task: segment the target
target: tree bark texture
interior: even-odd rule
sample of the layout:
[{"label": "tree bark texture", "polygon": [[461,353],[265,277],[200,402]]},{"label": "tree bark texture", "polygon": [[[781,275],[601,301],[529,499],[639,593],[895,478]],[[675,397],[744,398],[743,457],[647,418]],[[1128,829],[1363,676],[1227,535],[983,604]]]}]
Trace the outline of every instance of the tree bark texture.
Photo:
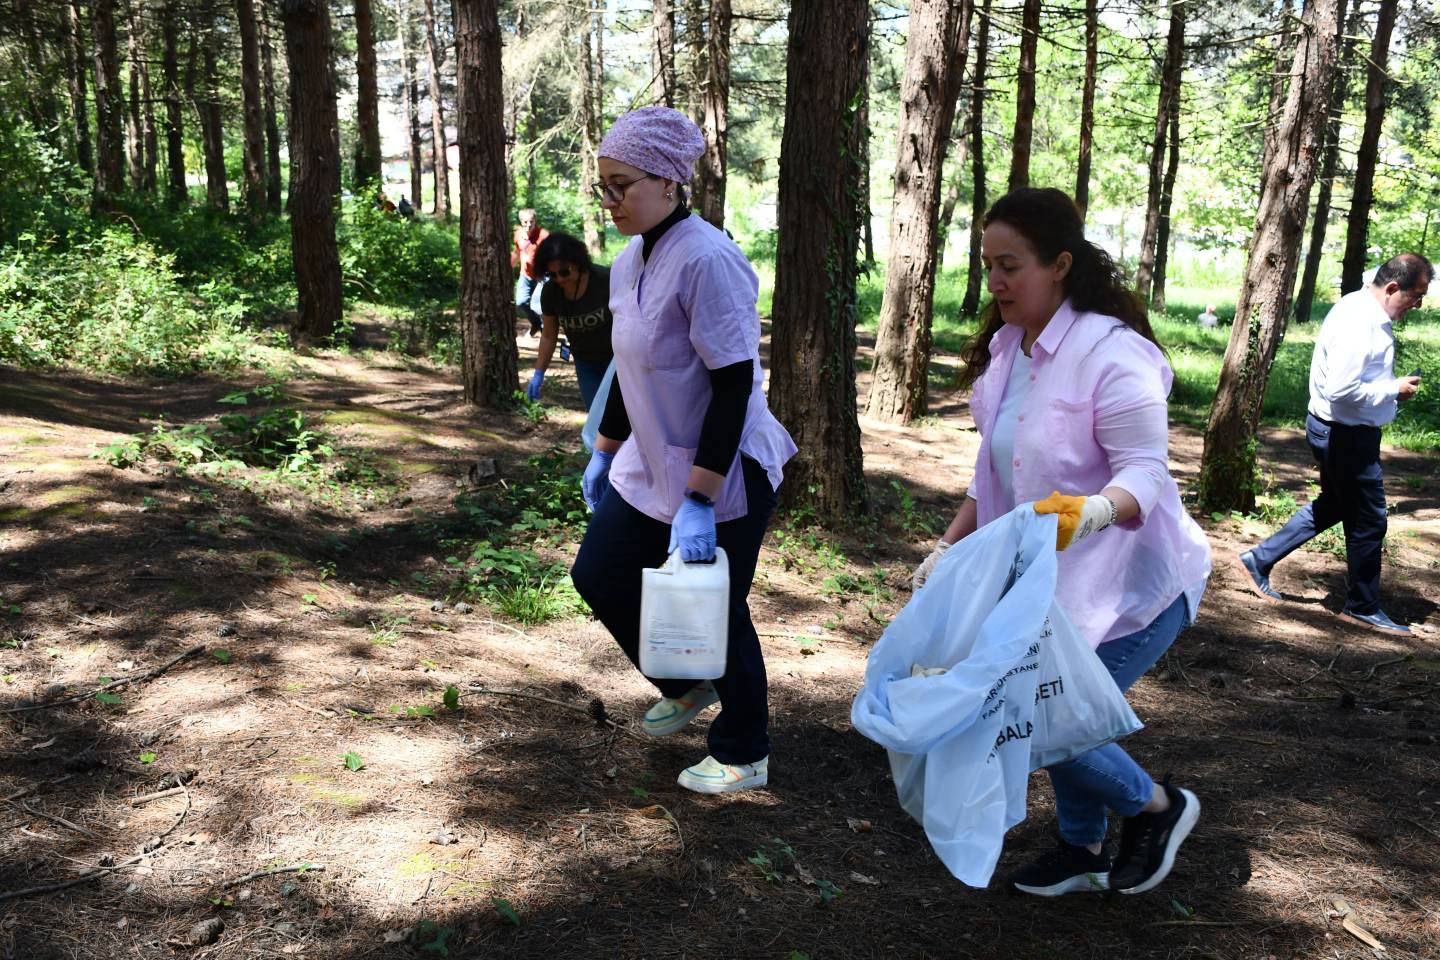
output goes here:
[{"label": "tree bark texture", "polygon": [[410,200],[418,210],[423,189],[423,166],[421,133],[419,117],[419,96],[416,63],[408,0],[399,0],[397,7],[397,34],[402,56],[403,88],[409,137]]},{"label": "tree bark texture", "polygon": [[[1328,226],[1334,180],[1338,166],[1341,125],[1345,103],[1349,94],[1349,67],[1353,64],[1356,47],[1355,37],[1359,21],[1357,0],[1356,11],[1350,17],[1350,30],[1341,29],[1337,42],[1340,46],[1340,61],[1333,79],[1333,88],[1324,136],[1323,156],[1318,181],[1318,194],[1311,222],[1310,240],[1292,315],[1297,322],[1304,323],[1310,320],[1319,268]],[[1337,23],[1345,23],[1347,0],[1341,0]]]},{"label": "tree bark texture", "polygon": [[1167,139],[1167,162],[1162,182],[1151,293],[1151,309],[1162,314],[1166,308],[1166,282],[1172,222],[1171,218],[1175,183],[1177,178],[1180,152],[1180,123],[1179,119],[1181,102],[1178,91],[1169,116],[1169,133]]},{"label": "tree bark texture", "polygon": [[[704,0],[685,0],[685,16],[684,45],[687,52],[684,80],[681,84],[685,97],[686,111],[694,122],[703,129],[705,120],[704,90],[708,75],[707,17]],[[731,6],[728,0],[724,0],[727,37],[726,44],[728,57],[728,35]],[[713,0],[708,21],[713,25],[715,13]]]},{"label": "tree bark texture", "polygon": [[1076,170],[1076,186],[1073,198],[1080,213],[1082,225],[1086,217],[1089,202],[1094,130],[1094,100],[1096,88],[1098,56],[1098,0],[1085,0],[1085,60],[1082,84],[1082,100]]},{"label": "tree bark texture", "polygon": [[66,38],[67,77],[71,103],[72,121],[75,131],[75,157],[80,168],[88,173],[94,173],[94,161],[88,113],[87,64],[84,29],[80,11],[79,0],[67,0],[65,14],[67,27]]},{"label": "tree bark texture", "polygon": [[218,34],[215,14],[212,10],[205,19],[201,47],[203,93],[197,105],[201,129],[207,181],[207,201],[212,208],[224,211],[230,206],[224,152],[223,121],[220,100],[220,84],[217,62]]},{"label": "tree bark texture", "polygon": [[141,33],[135,0],[130,0],[126,9],[127,70],[128,94],[126,113],[125,134],[128,180],[132,189],[138,193],[144,191],[144,153],[143,110],[141,86],[141,67],[144,57]]},{"label": "tree bark texture", "polygon": [[338,115],[331,63],[331,35],[327,0],[279,0],[290,81],[289,124],[290,163],[289,210],[298,299],[297,335],[310,341],[331,337],[341,319],[343,307],[341,271],[337,244],[335,207],[340,186],[341,159],[337,140]]},{"label": "tree bark texture", "polygon": [[262,97],[264,108],[264,117],[266,152],[266,207],[272,214],[282,213],[283,206],[282,193],[283,189],[280,153],[280,137],[277,110],[269,2],[260,0],[257,9],[260,29],[262,76]]},{"label": "tree bark texture", "polygon": [[96,189],[103,195],[116,196],[124,192],[123,96],[120,85],[118,53],[114,14],[114,0],[93,0],[91,7],[91,35],[94,48],[96,128]]},{"label": "tree bark texture", "polygon": [[1185,10],[1188,0],[1171,0],[1166,52],[1162,63],[1161,81],[1148,164],[1148,183],[1145,221],[1142,233],[1136,276],[1137,293],[1143,302],[1149,303],[1154,269],[1167,150],[1166,144],[1171,112],[1177,110],[1181,76],[1183,72]]},{"label": "tree bark texture", "polygon": [[867,0],[794,0],[789,15],[786,100],[778,186],[779,245],[772,315],[772,353],[771,406],[800,449],[788,466],[782,501],[814,508],[819,517],[837,521],[867,508],[855,389],[857,239],[865,200],[860,196],[862,131],[858,113],[864,94],[870,30]]},{"label": "tree bark texture", "polygon": [[674,108],[676,93],[675,40],[674,0],[652,0],[652,68],[655,82],[658,86],[658,101],[665,106]]},{"label": "tree bark texture", "polygon": [[699,166],[701,216],[719,229],[724,228],[728,140],[728,112],[731,74],[730,36],[732,20],[732,0],[711,0],[705,58],[705,77],[702,90],[703,124],[707,146]]},{"label": "tree bark texture", "polygon": [[162,87],[166,110],[165,119],[167,202],[176,209],[188,202],[188,189],[184,156],[184,116],[179,71],[179,0],[166,0],[162,10]]},{"label": "tree bark texture", "polygon": [[491,408],[510,407],[518,384],[518,354],[516,342],[511,270],[507,252],[510,245],[504,154],[502,47],[496,0],[455,0],[457,27],[457,125],[460,150],[461,286],[459,317],[463,341],[464,396],[468,402]]},{"label": "tree bark texture", "polygon": [[1298,32],[1287,92],[1270,166],[1265,171],[1257,221],[1227,349],[1206,432],[1200,478],[1200,501],[1204,511],[1253,510],[1256,490],[1256,434],[1261,405],[1272,364],[1285,330],[1312,185],[1318,164],[1323,126],[1326,122],[1337,59],[1338,0],[1310,0]]},{"label": "tree bark texture", "polygon": [[235,4],[241,51],[240,82],[242,97],[242,170],[240,188],[242,205],[253,220],[263,215],[266,201],[264,129],[258,26],[254,0],[235,0]]},{"label": "tree bark texture", "polygon": [[[21,1],[13,4],[7,18],[18,21],[15,27],[23,38],[27,52],[26,65],[32,83],[30,101],[19,105],[42,137],[54,146],[60,146],[59,128],[60,112],[58,86],[64,72],[63,57],[58,61],[52,59],[49,49],[50,43],[49,30],[53,22],[53,11],[43,8],[36,11],[38,4]],[[44,18],[45,26],[44,30],[36,24],[35,15],[38,11]]]},{"label": "tree bark texture", "polygon": [[969,0],[911,0],[897,137],[900,151],[896,162],[890,224],[891,236],[875,351],[874,375],[865,414],[884,421],[907,424],[926,410],[936,264],[934,255],[945,151],[953,123],[957,93],[963,79],[972,6]]},{"label": "tree bark texture", "polygon": [[597,31],[603,30],[603,13],[586,10],[581,30],[584,40],[581,63],[582,90],[581,95],[581,203],[587,212],[582,223],[584,240],[591,255],[597,257],[604,252],[604,212],[598,206],[590,186],[599,180],[598,151],[602,136],[601,125],[601,108],[598,100],[603,84],[598,76],[595,49]]},{"label": "tree bark texture", "polygon": [[987,209],[986,182],[986,167],[984,155],[984,107],[992,0],[983,0],[977,33],[970,122],[971,141],[972,203],[966,289],[961,307],[961,315],[974,317],[978,311],[982,279],[981,246],[983,231],[983,218]]},{"label": "tree bark texture", "polygon": [[1033,121],[1036,103],[1036,63],[1040,22],[1040,0],[1024,0],[1017,77],[1016,113],[1012,141],[1012,150],[1008,189],[1013,190],[1029,185],[1029,170],[1033,133]]},{"label": "tree bark texture", "polygon": [[1380,0],[1375,31],[1371,45],[1365,99],[1365,121],[1357,154],[1347,223],[1346,244],[1342,262],[1341,294],[1360,289],[1368,255],[1367,231],[1373,197],[1373,185],[1386,104],[1385,94],[1388,78],[1386,67],[1398,0]]},{"label": "tree bark texture", "polygon": [[1274,151],[1287,91],[1288,59],[1294,48],[1294,30],[1290,9],[1292,0],[1282,0],[1280,11],[1280,28],[1272,39],[1274,51],[1271,89],[1263,142],[1261,171],[1269,170]]},{"label": "tree bark texture", "polygon": [[354,173],[356,187],[382,182],[382,162],[379,123],[378,82],[373,13],[371,0],[354,0],[353,6],[356,32],[357,136]]},{"label": "tree bark texture", "polygon": [[438,221],[448,221],[450,213],[449,192],[449,175],[444,107],[440,77],[440,50],[437,41],[435,25],[434,0],[424,0],[425,14],[426,44],[429,72],[429,91],[432,104],[432,155],[435,188],[433,214]]}]

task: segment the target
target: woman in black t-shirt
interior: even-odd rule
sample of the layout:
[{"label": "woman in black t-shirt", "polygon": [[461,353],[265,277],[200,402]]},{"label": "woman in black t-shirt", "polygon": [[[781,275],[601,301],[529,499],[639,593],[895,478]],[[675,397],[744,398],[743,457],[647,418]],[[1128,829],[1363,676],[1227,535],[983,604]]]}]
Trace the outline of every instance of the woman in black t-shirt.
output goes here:
[{"label": "woman in black t-shirt", "polygon": [[567,233],[552,233],[538,246],[536,260],[548,281],[540,294],[543,325],[534,371],[526,392],[530,399],[538,401],[545,373],[550,363],[560,331],[564,330],[573,357],[583,404],[589,409],[612,357],[611,332],[613,320],[609,307],[609,268],[592,264],[585,244]]}]

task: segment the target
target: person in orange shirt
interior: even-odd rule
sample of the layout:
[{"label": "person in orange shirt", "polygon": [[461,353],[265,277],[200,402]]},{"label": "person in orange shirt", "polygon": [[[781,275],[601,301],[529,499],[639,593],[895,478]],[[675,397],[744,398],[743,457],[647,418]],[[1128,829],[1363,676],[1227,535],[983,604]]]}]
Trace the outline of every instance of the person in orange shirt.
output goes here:
[{"label": "person in orange shirt", "polygon": [[539,226],[536,211],[527,207],[519,212],[519,225],[514,231],[511,255],[512,268],[519,267],[519,272],[515,292],[515,301],[518,314],[530,321],[530,336],[534,337],[539,333],[542,323],[542,314],[539,306],[541,289],[544,285],[544,280],[536,261],[536,254],[540,243],[549,236],[549,232]]}]

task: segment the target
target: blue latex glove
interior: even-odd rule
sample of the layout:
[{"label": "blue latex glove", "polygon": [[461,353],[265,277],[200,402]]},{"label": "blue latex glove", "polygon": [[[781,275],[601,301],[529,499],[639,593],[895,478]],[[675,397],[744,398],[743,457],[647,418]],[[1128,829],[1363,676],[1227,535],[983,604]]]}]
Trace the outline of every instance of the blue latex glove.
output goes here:
[{"label": "blue latex glove", "polygon": [[542,370],[536,369],[533,373],[526,390],[527,397],[532,401],[539,402],[541,394],[541,388],[545,374]]},{"label": "blue latex glove", "polygon": [[608,475],[615,454],[606,453],[597,449],[592,452],[591,458],[584,472],[582,483],[582,494],[588,508],[593,512],[598,506],[610,485]]},{"label": "blue latex glove", "polygon": [[716,531],[715,508],[703,505],[686,497],[682,502],[672,521],[668,552],[672,553],[678,548],[684,562],[708,562],[714,560],[716,552]]}]

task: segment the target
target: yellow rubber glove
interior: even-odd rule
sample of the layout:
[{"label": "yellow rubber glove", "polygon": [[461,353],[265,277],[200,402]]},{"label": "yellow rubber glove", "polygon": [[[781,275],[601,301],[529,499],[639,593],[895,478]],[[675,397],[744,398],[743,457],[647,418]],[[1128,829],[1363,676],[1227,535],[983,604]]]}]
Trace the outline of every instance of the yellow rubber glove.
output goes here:
[{"label": "yellow rubber glove", "polygon": [[1072,544],[1110,525],[1115,515],[1115,506],[1109,498],[1099,495],[1087,496],[1067,496],[1055,491],[1048,497],[1033,504],[1037,514],[1054,514],[1058,516],[1057,539],[1057,549],[1062,551]]}]

